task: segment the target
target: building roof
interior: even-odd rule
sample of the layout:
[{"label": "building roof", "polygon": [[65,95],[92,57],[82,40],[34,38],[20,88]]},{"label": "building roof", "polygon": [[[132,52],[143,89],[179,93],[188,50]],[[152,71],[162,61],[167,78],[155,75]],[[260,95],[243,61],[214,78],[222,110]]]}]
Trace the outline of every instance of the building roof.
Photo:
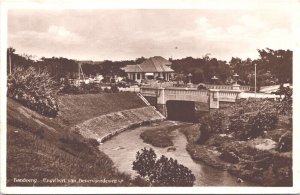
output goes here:
[{"label": "building roof", "polygon": [[135,65],[127,65],[124,69],[125,72],[173,72],[175,71],[168,66],[169,65],[171,65],[171,62],[167,60],[160,56],[154,56],[144,61],[143,63]]}]

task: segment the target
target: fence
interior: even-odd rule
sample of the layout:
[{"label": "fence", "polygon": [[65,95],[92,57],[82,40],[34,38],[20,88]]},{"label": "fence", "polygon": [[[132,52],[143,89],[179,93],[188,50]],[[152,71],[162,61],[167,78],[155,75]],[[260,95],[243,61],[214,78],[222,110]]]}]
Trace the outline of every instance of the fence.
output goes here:
[{"label": "fence", "polygon": [[119,91],[124,92],[133,92],[137,93],[140,92],[140,88],[139,87],[135,87],[123,88],[119,87]]}]

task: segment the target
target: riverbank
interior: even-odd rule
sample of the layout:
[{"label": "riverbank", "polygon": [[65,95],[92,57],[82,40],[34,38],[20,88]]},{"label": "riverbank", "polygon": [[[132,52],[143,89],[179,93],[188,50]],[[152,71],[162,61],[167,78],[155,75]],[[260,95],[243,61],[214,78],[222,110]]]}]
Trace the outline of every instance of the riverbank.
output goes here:
[{"label": "riverbank", "polygon": [[[263,186],[292,186],[292,151],[279,151],[279,147],[284,136],[292,133],[291,125],[287,116],[288,115],[279,114],[279,120],[277,124],[273,129],[266,131],[259,137],[243,140],[238,138],[235,132],[231,132],[228,129],[228,121],[225,116],[233,116],[233,113],[236,112],[235,108],[229,107],[219,111],[224,113],[223,114],[221,122],[218,118],[213,118],[213,123],[217,125],[218,121],[225,129],[218,132],[213,132],[211,128],[207,140],[199,142],[199,138],[205,135],[205,132],[201,132],[200,129],[201,124],[196,124],[191,127],[183,129],[182,132],[186,135],[188,142],[186,148],[189,153],[194,160],[200,161],[208,165],[221,170],[225,170],[239,178],[237,182],[250,181]],[[258,106],[262,106],[263,102],[253,102]],[[243,106],[244,112],[249,109]],[[252,101],[248,106],[254,106]],[[275,106],[270,103],[269,107]],[[256,108],[250,108],[254,110]]]},{"label": "riverbank", "polygon": [[[153,123],[147,126],[142,126],[122,132],[121,134],[116,135],[99,146],[99,149],[109,156],[113,161],[117,169],[127,174],[130,174],[133,179],[137,175],[136,172],[132,170],[132,163],[135,159],[136,153],[145,147],[148,148],[152,148],[158,156],[165,155],[166,157],[176,159],[181,164],[191,169],[196,178],[194,186],[253,186],[252,182],[237,183],[237,178],[225,171],[219,170],[209,166],[207,166],[201,162],[194,161],[186,150],[187,140],[185,136],[182,132],[182,130],[193,124],[173,121],[161,121],[163,122]],[[158,130],[158,129],[171,129],[169,135],[173,144],[171,151],[169,147],[163,148],[154,146],[144,142],[139,135],[146,131]]]}]

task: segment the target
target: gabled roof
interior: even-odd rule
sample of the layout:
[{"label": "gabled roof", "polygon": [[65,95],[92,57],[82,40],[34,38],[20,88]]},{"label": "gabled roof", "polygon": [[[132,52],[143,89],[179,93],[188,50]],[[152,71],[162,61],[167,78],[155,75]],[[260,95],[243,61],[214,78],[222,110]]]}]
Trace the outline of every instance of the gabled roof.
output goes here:
[{"label": "gabled roof", "polygon": [[125,72],[173,72],[175,71],[168,66],[169,65],[171,65],[171,62],[167,60],[160,56],[155,56],[148,59],[142,63],[137,65],[127,65],[124,69]]}]

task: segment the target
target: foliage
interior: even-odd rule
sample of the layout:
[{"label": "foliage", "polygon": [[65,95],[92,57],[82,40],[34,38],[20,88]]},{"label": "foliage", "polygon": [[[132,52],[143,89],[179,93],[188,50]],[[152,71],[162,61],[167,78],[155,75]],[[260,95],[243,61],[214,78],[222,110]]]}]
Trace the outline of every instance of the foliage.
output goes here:
[{"label": "foliage", "polygon": [[268,113],[258,112],[256,115],[246,114],[236,116],[236,115],[232,116],[230,119],[229,130],[235,132],[236,136],[237,137],[244,140],[249,139],[255,138],[263,134],[264,132],[275,128],[275,126],[278,122],[278,118],[277,114],[272,113]]},{"label": "foliage", "polygon": [[170,133],[172,129],[173,128],[167,129],[163,128],[165,129],[153,129],[147,130],[141,133],[140,136],[143,140],[143,141],[152,145],[156,147],[163,147],[173,146],[172,137],[171,139]]},{"label": "foliage", "polygon": [[243,139],[245,139],[247,136],[246,130],[248,119],[245,117],[240,116],[238,117],[237,117],[234,116],[230,118],[229,130],[235,132],[236,137]]},{"label": "foliage", "polygon": [[274,73],[279,80],[279,83],[292,82],[292,70],[293,64],[292,66],[293,58],[293,52],[289,50],[281,50],[283,49],[278,50],[274,50],[267,48],[266,49],[258,50],[261,59],[259,61],[259,65],[263,65],[265,69],[269,70]]},{"label": "foliage", "polygon": [[211,114],[207,115],[206,114],[203,118],[202,116],[201,122],[207,124],[211,130],[209,131],[216,133],[223,133],[225,131],[224,124],[224,120],[225,116],[224,113],[217,111]]},{"label": "foliage", "polygon": [[111,87],[111,91],[112,93],[116,93],[120,91],[119,90],[117,86],[116,85],[112,85]]},{"label": "foliage", "polygon": [[[169,59],[172,63],[171,66],[178,75],[177,79],[188,82],[187,74],[191,73],[192,75],[191,79],[193,83],[211,83],[215,82],[211,79],[214,75],[219,78],[216,82],[216,84],[232,84],[235,80],[232,75],[236,73],[239,75],[237,83],[244,85],[250,85],[254,88],[254,64],[257,64],[257,87],[265,85],[277,84],[285,82],[289,82],[292,83],[292,61],[293,53],[289,50],[273,50],[268,48],[259,50],[260,59],[252,59],[248,58],[244,60],[235,56],[228,62],[215,58],[210,58],[208,53],[201,58],[188,57],[180,59]],[[7,62],[8,66],[11,59],[12,66],[23,66],[27,67],[33,65],[36,67],[43,69],[47,69],[52,77],[58,80],[65,77],[74,78],[78,77],[78,66],[79,62],[85,75],[95,75],[100,74],[107,78],[106,80],[116,75],[121,76],[125,76],[125,72],[121,69],[129,64],[138,64],[144,61],[145,57],[138,58],[134,60],[114,61],[107,60],[103,61],[77,61],[61,57],[43,58],[36,62],[32,60],[32,56],[24,54],[22,55],[16,54],[14,48],[8,48],[7,53],[8,58]],[[11,58],[8,57],[10,53]]]},{"label": "foliage", "polygon": [[148,149],[145,148],[141,150],[141,153],[138,151],[136,155],[136,159],[133,163],[133,167],[132,167],[137,173],[143,177],[149,176],[151,175],[155,165],[156,159],[157,156],[152,148]]},{"label": "foliage", "polygon": [[195,177],[190,170],[186,167],[178,163],[177,160],[169,159],[163,155],[156,161],[156,153],[150,148],[148,151],[145,147],[143,150],[142,148],[142,153],[138,152],[136,156],[136,159],[133,163],[133,170],[137,171],[143,178],[148,178],[150,182],[153,186],[193,186],[194,180],[195,182]]},{"label": "foliage", "polygon": [[75,94],[73,95],[80,94],[96,94],[105,92],[106,93],[115,93],[119,92],[118,86],[114,85],[110,88],[112,89],[108,89],[107,87],[102,90],[101,85],[96,83],[82,84],[80,86],[72,85],[66,82],[60,90],[59,93],[64,94]]},{"label": "foliage", "polygon": [[202,123],[200,127],[200,135],[198,140],[197,141],[198,144],[203,144],[207,141],[211,134],[212,134],[210,125],[207,123]]},{"label": "foliage", "polygon": [[272,113],[264,113],[260,112],[256,115],[251,117],[250,118],[248,121],[246,130],[246,136],[252,138],[258,137],[258,136],[262,135],[264,131],[267,131],[275,128],[275,124],[276,125],[278,121],[278,117],[276,114]]},{"label": "foliage", "polygon": [[32,67],[26,68],[16,67],[11,75],[8,76],[8,90],[7,95],[12,98],[29,108],[38,112],[43,115],[53,117],[57,115],[59,110],[56,97],[55,88],[55,82],[51,79],[49,75],[46,71],[42,71],[38,72]]}]

